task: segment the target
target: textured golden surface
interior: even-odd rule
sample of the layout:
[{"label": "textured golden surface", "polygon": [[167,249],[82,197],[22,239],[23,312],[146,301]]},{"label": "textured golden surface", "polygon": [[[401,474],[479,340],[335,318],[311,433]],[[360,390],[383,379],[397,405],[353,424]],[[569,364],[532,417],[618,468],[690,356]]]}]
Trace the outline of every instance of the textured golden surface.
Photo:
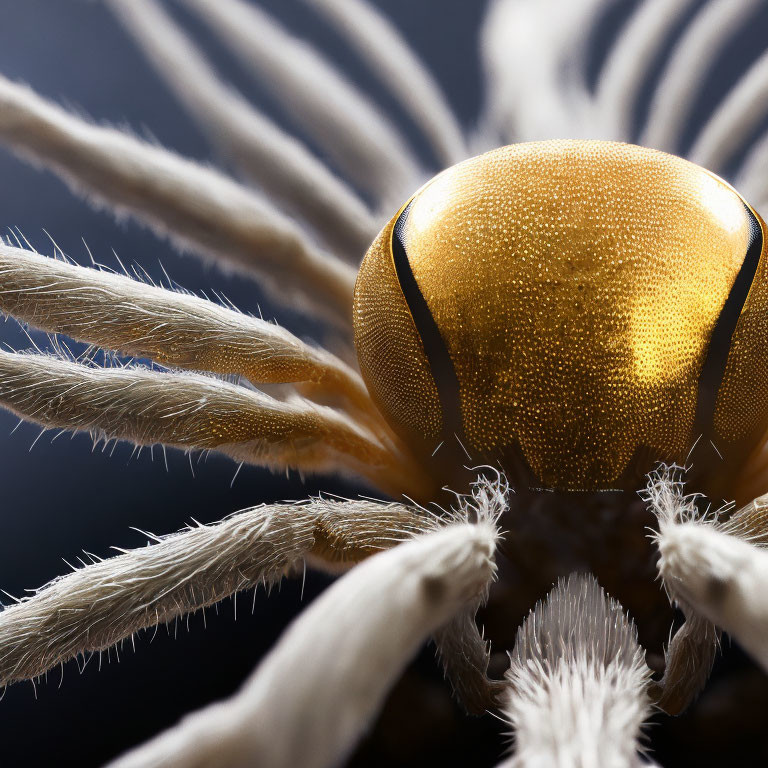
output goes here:
[{"label": "textured golden surface", "polygon": [[[765,223],[760,221],[763,231],[764,246],[763,253],[748,296],[731,340],[731,349],[718,397],[715,415],[715,426],[717,434],[726,442],[738,440],[753,430],[757,416],[762,429],[766,428],[765,417],[768,407],[768,259],[764,256],[768,242]],[[766,492],[764,487],[759,493]]]},{"label": "textured golden surface", "polygon": [[[558,141],[511,145],[469,160],[441,173],[414,196],[403,237],[410,268],[450,354],[459,386],[461,437],[473,458],[511,464],[523,461],[543,486],[569,490],[609,488],[621,483],[622,476],[655,460],[684,459],[692,444],[700,374],[711,334],[749,247],[750,221],[742,200],[723,180],[680,158],[631,145],[592,141]],[[357,284],[356,341],[365,380],[389,420],[399,429],[425,433],[422,423],[434,405],[433,379],[423,373],[424,346],[415,347],[411,327],[406,334],[380,319],[375,344],[363,326],[372,312],[402,314],[402,296],[391,305],[392,282],[379,289],[369,270],[389,258],[391,222],[366,256]],[[768,351],[768,300],[762,259],[756,281],[733,339],[741,351],[729,359],[725,393],[721,393],[715,420],[725,441],[740,439],[766,420],[768,379],[756,372],[745,389],[741,373]],[[387,360],[394,360],[402,338],[403,354],[418,363],[426,388],[379,357],[378,347],[386,349]]]},{"label": "textured golden surface", "polygon": [[353,308],[355,339],[360,365],[368,388],[375,402],[399,433],[409,442],[418,444],[421,440],[432,441],[432,449],[439,439],[442,421],[437,389],[420,339],[398,281],[392,261],[390,246],[393,222],[390,222],[375,240],[361,266],[357,280]]}]

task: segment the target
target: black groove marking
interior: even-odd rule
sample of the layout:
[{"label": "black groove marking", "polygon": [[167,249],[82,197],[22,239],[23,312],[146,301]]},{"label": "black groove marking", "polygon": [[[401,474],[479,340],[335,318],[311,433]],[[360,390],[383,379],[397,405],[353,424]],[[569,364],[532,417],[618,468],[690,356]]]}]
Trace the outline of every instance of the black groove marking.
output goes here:
[{"label": "black groove marking", "polygon": [[734,282],[714,327],[699,378],[699,390],[694,428],[694,437],[702,434],[711,439],[717,397],[725,372],[733,335],[753,281],[759,262],[763,246],[762,227],[748,206],[744,205],[750,221],[750,238],[747,252]]},{"label": "black groove marking", "polygon": [[463,432],[461,425],[459,383],[448,349],[423,295],[412,272],[404,243],[404,232],[412,202],[402,212],[395,223],[392,234],[391,246],[396,274],[407,305],[423,345],[429,366],[436,385],[442,412],[442,437],[450,445],[455,444],[454,435],[461,436]]}]

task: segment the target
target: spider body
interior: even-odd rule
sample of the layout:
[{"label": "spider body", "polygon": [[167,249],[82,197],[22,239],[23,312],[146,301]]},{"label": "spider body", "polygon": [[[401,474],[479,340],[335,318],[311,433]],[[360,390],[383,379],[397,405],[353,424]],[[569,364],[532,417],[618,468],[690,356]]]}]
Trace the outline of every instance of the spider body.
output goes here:
[{"label": "spider body", "polygon": [[[451,167],[421,188],[386,226],[363,261],[356,287],[355,332],[361,368],[372,395],[392,426],[426,456],[456,435],[472,456],[499,462],[516,481],[563,490],[602,490],[637,486],[637,478],[659,459],[683,462],[699,434],[705,434],[729,460],[742,456],[766,428],[768,392],[762,383],[768,340],[762,329],[768,308],[763,221],[728,183],[684,159],[632,145],[597,141],[552,141],[506,146]],[[720,461],[711,445],[701,459],[708,466]]]},{"label": "spider body", "polygon": [[[488,101],[467,132],[416,55],[368,0],[308,0],[352,46],[430,145],[429,154],[338,66],[250,0],[183,0],[271,93],[280,120],[235,93],[162,0],[104,0],[226,163],[249,183],[122,131],[89,122],[0,74],[0,143],[57,174],[92,201],[132,218],[224,268],[254,275],[279,305],[308,314],[315,336],[330,331],[337,355],[273,323],[168,285],[35,253],[19,234],[0,242],[0,311],[29,327],[68,338],[28,352],[0,349],[0,407],[42,427],[146,446],[218,453],[236,462],[288,471],[352,475],[392,500],[318,498],[254,506],[102,560],[98,557],[0,610],[0,685],[33,679],[79,655],[85,659],[252,588],[270,587],[307,566],[343,576],[301,615],[235,695],[190,717],[117,760],[119,768],[151,764],[328,768],[342,763],[365,732],[371,735],[350,764],[425,765],[429,748],[436,764],[497,764],[498,732],[457,722],[444,682],[417,679],[404,665],[431,636],[456,697],[471,714],[501,710],[516,739],[506,768],[563,763],[636,767],[650,708],[680,714],[704,688],[724,630],[768,671],[768,495],[768,408],[765,225],[755,211],[768,208],[768,135],[756,142],[733,179],[756,209],[711,171],[725,173],[757,125],[768,78],[768,57],[743,74],[686,151],[699,166],[660,151],[604,141],[538,141],[556,135],[613,137],[679,153],[692,96],[720,62],[757,0],[703,2],[687,26],[688,0],[639,2],[593,86],[583,44],[611,3],[546,0],[492,0],[483,33]],[[685,720],[662,719],[653,736],[664,766],[670,753],[701,764],[749,750],[750,764],[766,742],[758,714],[768,707],[765,683],[729,672]],[[660,459],[685,461],[697,445],[691,488],[751,503],[721,516],[700,511],[674,467],[639,476]],[[685,25],[640,131],[641,87],[658,67],[658,47]],[[500,466],[509,479],[460,474],[468,459]],[[395,682],[404,675],[376,729],[369,728]],[[118,719],[121,749],[132,745],[133,729]],[[28,765],[33,742],[14,733],[6,746],[21,744]],[[198,658],[177,668],[202,679]],[[674,602],[686,619],[671,635]],[[361,370],[348,363],[354,334]],[[471,152],[516,143],[462,162]],[[440,485],[457,491],[448,509]],[[405,202],[376,238],[388,211]],[[68,339],[87,346],[74,358]]]}]

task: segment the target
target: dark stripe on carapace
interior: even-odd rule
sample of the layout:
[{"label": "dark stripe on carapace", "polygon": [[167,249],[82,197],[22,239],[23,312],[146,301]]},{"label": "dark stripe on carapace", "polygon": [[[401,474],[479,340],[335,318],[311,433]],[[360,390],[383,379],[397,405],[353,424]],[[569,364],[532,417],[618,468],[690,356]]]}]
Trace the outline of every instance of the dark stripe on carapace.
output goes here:
[{"label": "dark stripe on carapace", "polygon": [[401,213],[393,227],[391,247],[396,274],[406,302],[423,345],[430,369],[437,388],[443,417],[442,439],[451,446],[455,444],[454,434],[463,440],[463,431],[461,426],[459,385],[457,376],[448,349],[431,312],[413,274],[404,243],[404,232],[412,202]]},{"label": "dark stripe on carapace", "polygon": [[699,387],[695,426],[694,439],[700,435],[711,439],[718,391],[724,376],[733,334],[753,281],[758,265],[763,245],[763,238],[761,225],[749,207],[745,204],[750,224],[750,238],[747,252],[711,335],[705,359],[699,379]]}]

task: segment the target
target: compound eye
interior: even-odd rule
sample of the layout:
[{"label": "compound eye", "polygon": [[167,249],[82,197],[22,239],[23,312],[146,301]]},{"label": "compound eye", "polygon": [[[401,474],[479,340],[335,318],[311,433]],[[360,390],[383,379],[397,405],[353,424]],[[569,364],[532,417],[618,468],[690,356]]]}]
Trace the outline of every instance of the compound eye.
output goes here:
[{"label": "compound eye", "polygon": [[447,346],[412,271],[407,251],[405,233],[413,200],[401,212],[396,219],[393,227],[391,244],[394,267],[405,300],[424,351],[433,381],[436,387],[442,418],[440,438],[444,441],[450,439],[451,435],[461,435],[460,400],[459,384],[455,369]]},{"label": "compound eye", "polygon": [[[768,267],[766,254],[766,224],[746,203],[751,225],[750,243],[741,268],[713,333],[712,339],[702,375],[702,395],[698,414],[703,421],[712,411],[713,439],[722,454],[724,448],[734,459],[743,460],[744,456],[765,433],[768,426]],[[714,398],[714,389],[709,385],[709,395],[704,379],[705,374],[711,382],[721,382]]]},{"label": "compound eye", "polygon": [[[439,443],[443,427],[443,418],[439,395],[426,349],[400,281],[393,252],[393,243],[402,245],[401,234],[394,238],[394,227],[401,217],[399,213],[382,231],[369,249],[361,265],[356,284],[353,310],[354,338],[361,370],[369,392],[389,423],[410,446],[419,446],[427,453],[431,453]],[[419,291],[407,288],[411,302],[418,304]],[[401,270],[404,266],[402,255],[398,259]]]},{"label": "compound eye", "polygon": [[[383,416],[420,458],[429,460],[436,476],[464,463],[464,457],[447,455],[460,444],[475,461],[499,462],[515,484],[574,491],[628,488],[658,460],[684,461],[699,433],[709,455],[697,454],[695,461],[717,483],[732,471],[768,430],[768,265],[765,223],[727,183],[685,160],[639,147],[608,142],[562,141],[507,146],[449,168],[419,190],[382,231],[362,262],[355,294],[355,342],[364,379]],[[447,443],[434,460],[431,455],[441,442]],[[717,459],[709,440],[728,461]]]}]

